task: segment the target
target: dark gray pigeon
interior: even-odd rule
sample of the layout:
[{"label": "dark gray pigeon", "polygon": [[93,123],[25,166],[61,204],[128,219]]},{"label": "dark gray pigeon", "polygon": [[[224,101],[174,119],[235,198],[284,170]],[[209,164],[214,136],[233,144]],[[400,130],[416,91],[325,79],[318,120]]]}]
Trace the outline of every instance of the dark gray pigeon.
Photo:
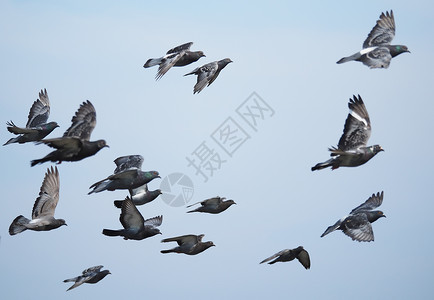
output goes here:
[{"label": "dark gray pigeon", "polygon": [[39,93],[39,98],[33,104],[29,112],[27,124],[24,128],[17,127],[12,121],[6,123],[8,131],[19,136],[14,138],[9,139],[3,146],[13,143],[19,143],[34,142],[39,141],[44,138],[49,134],[57,127],[60,127],[56,122],[52,122],[46,123],[49,117],[50,111],[50,104],[46,88]]},{"label": "dark gray pigeon", "polygon": [[204,234],[199,235],[195,235],[189,234],[191,235],[186,235],[170,238],[164,239],[160,242],[171,242],[173,241],[178,243],[178,247],[166,250],[161,250],[161,253],[172,253],[170,252],[179,253],[183,253],[189,255],[195,255],[204,251],[210,247],[215,246],[212,241],[202,242],[202,238],[204,237]]},{"label": "dark gray pigeon", "polygon": [[354,167],[362,165],[368,161],[378,153],[384,151],[380,145],[366,146],[371,133],[371,126],[368,113],[360,95],[358,97],[354,96],[350,100],[348,105],[350,111],[346,120],[343,132],[343,134],[340,139],[337,148],[333,147],[329,148],[332,158],[325,162],[316,164],[311,170],[320,170],[329,167],[333,170],[343,166],[348,167]]},{"label": "dark gray pigeon", "polygon": [[45,139],[39,142],[56,149],[56,150],[50,153],[43,158],[31,161],[31,166],[49,161],[61,163],[63,161],[78,161],[95,154],[104,147],[108,147],[105,140],[89,141],[92,132],[96,125],[96,112],[94,107],[91,102],[88,100],[81,104],[78,110],[72,119],[72,124],[65,132],[62,138]]},{"label": "dark gray pigeon", "polygon": [[232,62],[232,60],[228,58],[219,61],[215,61],[204,65],[195,69],[191,72],[184,75],[185,76],[195,74],[193,75],[198,75],[196,84],[194,87],[194,94],[201,92],[205,87],[210,85],[218,76],[222,69],[226,67],[226,65]]},{"label": "dark gray pigeon", "polygon": [[59,175],[57,167],[51,169],[47,169],[42,185],[40,189],[39,195],[34,204],[32,212],[32,220],[30,220],[21,215],[14,219],[9,228],[9,235],[15,235],[26,230],[43,231],[47,231],[58,228],[63,225],[66,225],[65,220],[61,219],[55,219],[54,217],[55,209],[59,200]]},{"label": "dark gray pigeon", "polygon": [[294,249],[285,249],[267,258],[260,262],[260,264],[267,262],[269,263],[267,264],[273,264],[277,262],[284,262],[291,261],[297,258],[300,263],[302,264],[305,269],[310,269],[310,258],[308,252],[301,246],[298,247]]},{"label": "dark gray pigeon", "polygon": [[[154,200],[160,195],[162,194],[162,191],[159,189],[153,191],[149,191],[148,188],[147,184],[145,184],[135,189],[131,189],[131,196],[132,202],[136,205],[142,205],[150,202]],[[114,204],[117,208],[121,208],[122,206],[123,200],[116,200],[115,199]]]},{"label": "dark gray pigeon", "polygon": [[381,205],[383,201],[383,191],[380,193],[374,194],[362,204],[352,210],[349,215],[346,216],[337,221],[334,225],[328,227],[324,233],[320,236],[322,237],[338,229],[344,231],[342,232],[353,239],[351,240],[356,240],[360,242],[367,242],[374,241],[374,236],[371,224],[381,217],[386,217],[382,211],[373,210]]},{"label": "dark gray pigeon", "polygon": [[233,200],[227,200],[225,201],[226,198],[217,196],[217,197],[210,198],[200,202],[190,205],[187,206],[187,208],[195,205],[200,203],[202,205],[201,206],[193,210],[189,211],[187,211],[187,213],[196,212],[202,212],[214,214],[217,214],[225,210],[231,206],[231,205],[236,204]]},{"label": "dark gray pigeon", "polygon": [[371,68],[388,68],[392,58],[404,52],[410,52],[406,46],[402,45],[390,45],[395,35],[395,23],[392,9],[390,12],[382,13],[379,18],[380,18],[369,34],[366,40],[364,41],[362,50],[348,57],[344,57],[337,62],[339,64],[354,60],[359,61]]},{"label": "dark gray pigeon", "polygon": [[162,224],[162,216],[158,216],[150,219],[145,220],[138,210],[129,197],[128,197],[122,202],[121,214],[119,219],[124,228],[125,229],[117,230],[104,229],[102,233],[108,236],[123,236],[125,240],[131,239],[136,240],[141,240],[161,233],[157,227]]},{"label": "dark gray pigeon", "polygon": [[192,63],[197,61],[202,57],[206,57],[202,51],[193,51],[195,52],[189,50],[193,43],[189,42],[169,50],[164,57],[150,59],[144,64],[143,68],[148,68],[156,65],[160,65],[158,71],[155,77],[156,80],[159,80],[168,70],[174,66],[184,66]]},{"label": "dark gray pigeon", "polygon": [[101,271],[101,269],[104,267],[101,265],[97,266],[95,266],[87,269],[82,272],[82,275],[72,278],[64,280],[63,282],[74,282],[74,284],[69,288],[66,290],[68,291],[79,286],[84,283],[88,283],[93,284],[97,283],[109,274],[111,274],[109,270],[105,270]]},{"label": "dark gray pigeon", "polygon": [[130,194],[133,195],[133,189],[137,188],[144,185],[148,183],[152,180],[156,178],[160,178],[158,171],[142,171],[138,169],[132,168],[109,176],[106,178],[97,182],[89,187],[94,189],[87,194],[97,193],[106,190],[112,191],[116,190],[125,189],[129,190]]}]

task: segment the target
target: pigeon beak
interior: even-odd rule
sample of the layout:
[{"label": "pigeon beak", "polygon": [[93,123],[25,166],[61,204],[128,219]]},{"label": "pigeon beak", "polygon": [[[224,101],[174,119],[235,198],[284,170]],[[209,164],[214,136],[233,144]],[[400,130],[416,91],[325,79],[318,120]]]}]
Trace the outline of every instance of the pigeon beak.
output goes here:
[{"label": "pigeon beak", "polygon": [[383,152],[385,151],[380,145],[380,151],[384,151]]},{"label": "pigeon beak", "polygon": [[386,218],[386,215],[383,215],[381,216]]}]

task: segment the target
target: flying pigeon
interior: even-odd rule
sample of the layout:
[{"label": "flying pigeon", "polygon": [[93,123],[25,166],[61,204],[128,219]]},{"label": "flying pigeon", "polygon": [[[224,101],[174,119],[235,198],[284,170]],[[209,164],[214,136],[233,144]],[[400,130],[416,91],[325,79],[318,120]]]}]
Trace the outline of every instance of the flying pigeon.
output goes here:
[{"label": "flying pigeon", "polygon": [[202,205],[201,206],[193,210],[187,212],[187,213],[196,212],[203,212],[207,213],[216,214],[220,213],[230,207],[231,205],[236,204],[233,200],[227,200],[225,201],[226,198],[217,196],[217,197],[207,199],[197,203],[190,205],[187,206],[187,208],[195,205],[200,203]]},{"label": "flying pigeon", "polygon": [[13,143],[20,143],[20,144],[28,142],[40,141],[42,139],[52,132],[56,127],[59,127],[56,122],[52,122],[46,123],[48,119],[50,112],[50,104],[46,88],[39,93],[39,99],[35,100],[31,108],[28,116],[28,120],[25,128],[21,128],[16,126],[12,121],[6,123],[8,131],[19,136],[14,138],[9,139],[3,146]]},{"label": "flying pigeon", "polygon": [[298,247],[294,249],[285,249],[267,258],[260,262],[260,264],[267,262],[269,263],[267,264],[273,264],[277,262],[284,262],[291,261],[297,258],[300,263],[302,264],[305,269],[310,269],[310,258],[308,252],[301,246]]},{"label": "flying pigeon", "polygon": [[[148,188],[147,184],[145,184],[137,188],[131,190],[131,198],[132,202],[136,205],[142,205],[150,202],[154,200],[160,195],[162,194],[162,191],[159,189],[153,191],[149,191]],[[121,208],[122,206],[123,200],[116,200],[115,199],[114,204],[117,208]]]},{"label": "flying pigeon", "polygon": [[97,182],[89,187],[94,189],[87,194],[97,193],[106,190],[112,191],[122,189],[128,189],[131,195],[133,195],[133,189],[137,188],[144,185],[148,183],[152,180],[156,178],[160,178],[158,171],[142,171],[138,169],[132,168],[109,176],[106,178]]},{"label": "flying pigeon", "polygon": [[168,250],[161,250],[161,253],[172,253],[170,252],[179,253],[183,253],[189,255],[195,255],[200,253],[204,251],[210,247],[215,246],[212,241],[202,242],[202,238],[204,237],[204,234],[198,235],[194,235],[186,235],[170,238],[164,239],[160,242],[171,242],[173,241],[178,243],[178,247],[173,248]]},{"label": "flying pigeon", "polygon": [[392,58],[404,52],[410,52],[406,46],[402,45],[390,45],[395,35],[395,23],[392,9],[390,12],[382,13],[379,18],[380,18],[369,34],[366,40],[364,41],[362,50],[348,57],[344,57],[337,62],[339,64],[354,60],[356,61],[360,61],[371,68],[388,68]]},{"label": "flying pigeon", "polygon": [[210,85],[218,76],[221,70],[226,67],[226,65],[232,62],[232,60],[228,58],[219,61],[215,61],[204,65],[195,69],[191,72],[184,75],[185,76],[195,74],[193,75],[198,75],[196,84],[194,87],[193,95],[194,94],[201,92],[205,87]]},{"label": "flying pigeon", "polygon": [[343,132],[338,144],[337,148],[333,147],[329,148],[332,158],[325,162],[316,164],[311,170],[320,170],[329,167],[333,170],[342,166],[349,167],[354,167],[359,166],[367,162],[379,152],[384,151],[380,145],[366,146],[371,133],[371,126],[368,113],[360,95],[358,97],[354,96],[350,100],[348,105],[350,111],[346,120]]},{"label": "flying pigeon", "polygon": [[193,42],[189,42],[169,50],[164,57],[150,59],[144,64],[143,68],[148,68],[156,65],[160,65],[158,71],[155,77],[156,80],[159,80],[171,67],[176,66],[184,66],[192,63],[197,61],[202,57],[206,57],[202,51],[193,51],[195,52],[189,50]]},{"label": "flying pigeon", "polygon": [[162,224],[162,216],[158,216],[150,219],[145,220],[138,210],[129,197],[127,197],[122,204],[121,214],[119,219],[124,229],[116,230],[104,229],[102,233],[107,236],[123,236],[125,240],[131,239],[136,240],[141,240],[161,233],[157,227]]},{"label": "flying pigeon", "polygon": [[63,225],[67,225],[63,219],[55,219],[54,217],[55,209],[59,200],[59,175],[57,167],[51,169],[47,169],[42,185],[40,189],[39,195],[34,204],[32,212],[32,220],[30,220],[21,215],[14,219],[9,228],[9,235],[15,235],[26,230],[43,231],[47,231],[58,228]]},{"label": "flying pigeon", "polygon": [[61,163],[63,161],[78,161],[95,154],[104,147],[108,147],[105,140],[89,141],[92,132],[96,125],[96,112],[94,107],[91,102],[88,100],[81,104],[78,110],[72,119],[72,124],[64,133],[63,137],[50,139],[41,140],[39,143],[43,143],[57,150],[50,153],[43,158],[31,161],[31,166],[49,161]]},{"label": "flying pigeon", "polygon": [[94,284],[98,282],[103,279],[103,278],[109,274],[111,274],[109,270],[105,270],[101,271],[101,269],[104,267],[102,265],[96,266],[84,270],[81,275],[76,277],[64,280],[63,282],[74,282],[74,284],[69,288],[66,290],[68,291],[79,286],[84,283],[87,283]]},{"label": "flying pigeon", "polygon": [[333,225],[328,227],[324,233],[320,236],[322,237],[338,229],[344,231],[342,232],[353,239],[351,240],[356,240],[360,242],[367,242],[374,241],[374,236],[371,224],[381,217],[386,217],[382,211],[373,210],[381,205],[383,201],[383,191],[380,193],[374,194],[362,204],[352,210],[349,215],[342,218]]}]

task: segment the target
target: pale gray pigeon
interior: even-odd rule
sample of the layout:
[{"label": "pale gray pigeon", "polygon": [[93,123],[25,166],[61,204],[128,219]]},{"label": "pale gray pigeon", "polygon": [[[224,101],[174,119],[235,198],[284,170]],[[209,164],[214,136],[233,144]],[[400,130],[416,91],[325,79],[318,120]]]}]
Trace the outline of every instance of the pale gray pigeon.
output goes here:
[{"label": "pale gray pigeon", "polygon": [[367,242],[374,241],[374,236],[371,224],[381,217],[386,217],[382,211],[373,210],[381,205],[383,201],[383,190],[381,193],[373,194],[370,198],[350,212],[350,214],[340,219],[333,225],[328,227],[324,233],[320,236],[322,237],[338,229],[344,231],[342,232],[353,239],[351,240],[356,240],[360,242]]},{"label": "pale gray pigeon", "polygon": [[340,139],[337,148],[333,147],[329,148],[332,158],[325,162],[316,164],[311,170],[320,170],[329,167],[333,170],[343,166],[348,167],[356,167],[364,164],[372,158],[378,153],[385,150],[380,145],[366,146],[371,133],[371,126],[368,113],[360,95],[358,97],[354,96],[350,100],[348,105],[350,111],[346,120],[343,132],[343,134]]},{"label": "pale gray pigeon", "polygon": [[124,228],[125,229],[117,230],[104,229],[102,233],[108,236],[123,236],[125,240],[131,239],[136,240],[141,240],[161,233],[157,227],[161,225],[163,217],[159,216],[145,220],[141,214],[128,196],[122,203],[121,214],[119,219]]},{"label": "pale gray pigeon", "polygon": [[61,163],[63,161],[78,161],[95,154],[104,147],[108,147],[105,140],[89,141],[92,132],[96,125],[96,112],[94,107],[91,102],[88,100],[81,104],[78,110],[72,119],[72,124],[64,133],[63,137],[50,139],[41,140],[39,143],[43,143],[57,150],[50,153],[43,158],[31,161],[31,166],[49,161]]},{"label": "pale gray pigeon", "polygon": [[297,258],[300,263],[302,264],[305,269],[310,269],[310,258],[308,252],[301,246],[298,247],[294,249],[285,249],[267,258],[260,262],[260,264],[267,262],[269,263],[267,264],[273,264],[277,262],[284,262],[291,261]]},{"label": "pale gray pigeon", "polygon": [[193,210],[189,211],[187,211],[187,213],[196,212],[202,212],[214,214],[217,214],[225,210],[231,206],[231,205],[236,204],[233,200],[224,200],[227,198],[217,196],[217,197],[210,198],[194,204],[188,205],[187,208],[195,205],[200,203],[202,205],[201,206]]},{"label": "pale gray pigeon", "polygon": [[195,255],[204,251],[210,247],[215,246],[212,241],[202,242],[202,238],[204,237],[204,234],[199,235],[195,235],[189,234],[191,235],[186,235],[170,238],[164,239],[160,242],[171,242],[173,241],[178,243],[178,247],[166,250],[161,250],[161,253],[183,253],[189,255]]},{"label": "pale gray pigeon", "polygon": [[[148,188],[147,184],[145,184],[135,189],[131,189],[131,198],[132,202],[136,205],[142,205],[150,202],[154,200],[160,195],[162,194],[162,191],[159,189],[153,191],[149,191]],[[114,204],[117,208],[121,208],[123,200],[116,200],[115,199]]]},{"label": "pale gray pigeon", "polygon": [[67,225],[63,219],[55,219],[54,217],[55,209],[59,200],[59,174],[57,168],[50,167],[46,173],[40,190],[39,195],[34,204],[32,212],[32,220],[30,220],[21,215],[14,219],[9,228],[9,235],[15,235],[26,230],[43,231],[47,231],[58,228],[63,225]]},{"label": "pale gray pigeon", "polygon": [[39,141],[44,138],[49,134],[57,127],[60,127],[56,122],[52,122],[46,123],[49,117],[50,113],[50,104],[46,88],[39,93],[39,98],[33,104],[29,112],[28,119],[25,128],[21,128],[16,126],[12,121],[7,122],[7,126],[8,131],[19,136],[14,138],[9,139],[3,146],[13,143],[19,143],[34,142]]},{"label": "pale gray pigeon", "polygon": [[79,286],[84,283],[88,283],[93,284],[97,283],[109,274],[111,274],[109,270],[105,270],[101,271],[101,269],[104,267],[102,265],[96,266],[84,270],[81,275],[76,277],[64,280],[63,282],[74,282],[74,284],[69,288],[66,290],[68,291]]},{"label": "pale gray pigeon", "polygon": [[218,76],[222,69],[226,67],[226,65],[232,62],[232,60],[228,58],[219,61],[215,61],[204,65],[195,69],[191,72],[184,75],[185,76],[194,74],[198,76],[196,86],[195,84],[193,94],[201,92],[205,87],[210,85]]},{"label": "pale gray pigeon", "polygon": [[162,57],[150,59],[144,64],[143,68],[148,68],[156,65],[160,65],[158,71],[155,77],[156,80],[159,80],[170,68],[180,66],[184,66],[192,63],[197,61],[202,57],[206,57],[202,51],[189,51],[190,48],[193,43],[189,42],[176,47],[167,51],[166,55]]},{"label": "pale gray pigeon", "polygon": [[406,45],[390,45],[395,35],[395,23],[392,9],[390,12],[382,13],[379,18],[380,18],[369,34],[366,40],[364,41],[362,50],[348,57],[344,57],[337,62],[339,64],[354,60],[359,61],[371,68],[388,68],[392,58],[402,53],[410,52]]}]

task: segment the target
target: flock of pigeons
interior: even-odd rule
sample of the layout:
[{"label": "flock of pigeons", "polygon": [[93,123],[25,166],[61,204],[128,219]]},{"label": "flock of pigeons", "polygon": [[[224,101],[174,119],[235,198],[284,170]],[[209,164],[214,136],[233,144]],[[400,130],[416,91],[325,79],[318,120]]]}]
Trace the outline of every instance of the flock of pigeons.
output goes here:
[{"label": "flock of pigeons", "polygon": [[[31,166],[47,162],[78,161],[94,155],[103,148],[108,146],[105,140],[90,141],[91,134],[96,124],[96,110],[90,101],[83,102],[73,117],[71,126],[66,130],[62,137],[45,139],[59,125],[55,122],[47,122],[50,112],[50,103],[46,89],[40,91],[39,98],[33,103],[28,116],[28,122],[24,128],[18,127],[11,121],[6,123],[8,131],[16,135],[4,144],[33,142],[47,145],[55,150],[40,159],[31,160]],[[120,236],[126,239],[141,240],[161,233],[158,227],[162,224],[163,216],[157,216],[145,220],[137,207],[153,201],[161,194],[161,190],[149,191],[147,184],[159,176],[158,171],[142,171],[143,156],[139,155],[129,155],[117,158],[114,162],[116,167],[112,174],[90,186],[90,194],[104,191],[129,190],[129,195],[123,200],[114,200],[114,206],[121,209],[119,220],[123,228],[117,230],[103,229],[102,233],[107,236]],[[331,158],[312,167],[312,171],[331,167],[332,170],[341,167],[356,167],[364,164],[383,150],[380,145],[366,146],[372,130],[370,120],[363,99],[358,95],[349,100],[349,113],[345,123],[343,133],[336,147],[329,148]],[[43,231],[52,230],[67,224],[64,219],[55,219],[54,214],[59,198],[59,173],[57,167],[50,166],[46,173],[38,196],[33,207],[31,220],[21,215],[13,220],[9,228],[9,235],[15,235],[26,230]],[[339,60],[338,64],[353,60],[360,61],[371,68],[387,68],[392,58],[409,50],[404,45],[390,45],[395,33],[395,25],[393,11],[382,13],[363,44],[363,49],[357,53]],[[386,215],[381,211],[374,210],[382,204],[384,192],[378,192],[327,229],[321,236],[322,237],[336,230],[341,230],[353,240],[369,242],[375,240],[371,223]],[[144,68],[159,65],[156,80],[164,76],[171,67],[188,65],[205,56],[202,51],[190,51],[191,43],[187,43],[169,50],[164,57],[150,59],[145,63]],[[161,251],[161,253],[183,253],[189,255],[196,255],[215,245],[212,241],[202,242],[204,235],[189,234],[165,239],[161,242],[176,242],[177,246],[171,249]],[[232,61],[228,58],[209,63],[195,69],[186,75],[194,74],[198,76],[193,93],[198,93],[215,80],[223,68]],[[301,246],[294,249],[285,249],[259,262],[272,264],[297,259],[306,269],[310,268],[309,253]],[[236,202],[222,197],[214,197],[188,206],[201,205],[187,213],[198,212],[220,214]],[[111,272],[107,270],[101,270],[104,266],[96,266],[83,270],[82,275],[63,281],[75,283],[67,290],[72,289],[84,283],[97,283]]]}]

